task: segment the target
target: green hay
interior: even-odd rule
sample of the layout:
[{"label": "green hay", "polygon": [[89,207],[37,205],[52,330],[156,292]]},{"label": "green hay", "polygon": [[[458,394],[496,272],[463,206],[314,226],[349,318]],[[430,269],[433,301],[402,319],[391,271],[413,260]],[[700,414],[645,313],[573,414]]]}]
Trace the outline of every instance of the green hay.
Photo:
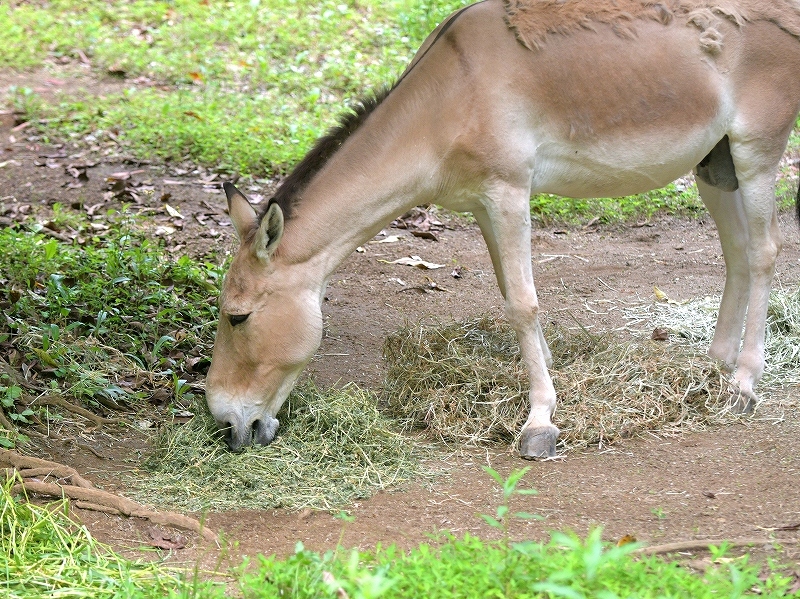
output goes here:
[{"label": "green hay", "polygon": [[[609,336],[595,336],[582,329],[576,333],[553,327],[545,332],[555,361],[551,372],[559,401],[553,422],[561,429],[560,445],[566,449],[625,438],[653,430],[668,434],[723,418],[726,382],[714,362],[697,350],[657,342],[623,343]],[[529,412],[528,377],[520,358],[514,330],[488,316],[473,320],[430,327],[419,325],[405,328],[388,338],[383,351],[389,366],[383,400],[408,429],[424,429],[442,441],[472,444],[514,443]]]},{"label": "green hay", "polygon": [[197,405],[198,415],[187,424],[166,427],[155,443],[155,449],[144,464],[151,474],[136,483],[138,496],[141,500],[161,506],[198,511],[207,510],[283,508],[299,509],[307,507],[329,510],[369,496],[379,490],[397,487],[415,477],[431,475],[420,462],[430,448],[397,432],[398,425],[378,412],[375,396],[353,385],[322,391],[310,382],[298,386],[278,416],[281,423],[278,438],[267,447],[252,447],[238,454],[231,453],[220,439],[212,418],[204,406]]}]

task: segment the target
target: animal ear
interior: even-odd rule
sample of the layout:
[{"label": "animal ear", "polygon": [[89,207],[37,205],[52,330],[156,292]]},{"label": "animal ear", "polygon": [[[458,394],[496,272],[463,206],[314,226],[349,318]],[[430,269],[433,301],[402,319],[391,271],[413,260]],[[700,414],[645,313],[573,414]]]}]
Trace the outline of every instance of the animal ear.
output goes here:
[{"label": "animal ear", "polygon": [[229,213],[232,222],[238,237],[240,241],[246,238],[249,233],[256,228],[258,221],[256,212],[244,195],[231,183],[225,182],[223,187],[227,197]]},{"label": "animal ear", "polygon": [[271,203],[268,208],[262,219],[259,227],[254,239],[253,248],[257,257],[263,262],[267,262],[271,258],[278,246],[284,230],[284,220],[283,211],[277,203]]}]

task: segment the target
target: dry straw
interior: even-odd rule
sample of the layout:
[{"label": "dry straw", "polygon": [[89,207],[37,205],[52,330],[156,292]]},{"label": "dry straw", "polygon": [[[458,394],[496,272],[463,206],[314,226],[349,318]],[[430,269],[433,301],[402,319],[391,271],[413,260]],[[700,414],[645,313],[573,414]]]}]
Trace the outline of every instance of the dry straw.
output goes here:
[{"label": "dry straw", "polygon": [[[554,420],[561,430],[561,448],[572,448],[629,437],[649,430],[668,434],[723,418],[727,384],[715,363],[698,350],[654,341],[622,342],[610,336],[594,336],[584,329],[573,331],[554,326],[545,331],[554,357],[553,379],[560,401]],[[407,429],[423,428],[442,441],[473,444],[514,442],[529,410],[527,375],[521,363],[516,338],[510,327],[488,316],[477,319],[429,327],[418,325],[402,329],[388,339],[383,352],[389,368],[383,399],[393,414],[403,419]]]},{"label": "dry straw", "polygon": [[[767,391],[781,388],[796,387],[800,384],[800,288],[792,292],[776,291],[771,294],[768,311],[765,348],[766,368],[759,388]],[[661,302],[624,309],[632,327],[649,330],[656,326],[665,328],[675,333],[684,343],[700,348],[706,348],[711,341],[720,301],[720,297],[707,297],[685,302]]]},{"label": "dry straw", "polygon": [[376,396],[353,385],[323,390],[308,382],[297,387],[278,417],[281,423],[280,434],[270,446],[251,448],[237,454],[231,453],[220,439],[212,419],[204,408],[198,405],[198,415],[187,424],[166,427],[155,444],[155,449],[146,462],[150,476],[136,482],[138,497],[150,503],[197,511],[271,507],[332,509],[370,495],[379,490],[400,485],[415,477],[430,475],[419,462],[425,453],[430,453],[430,447],[414,442],[398,432],[396,424],[378,412]]}]

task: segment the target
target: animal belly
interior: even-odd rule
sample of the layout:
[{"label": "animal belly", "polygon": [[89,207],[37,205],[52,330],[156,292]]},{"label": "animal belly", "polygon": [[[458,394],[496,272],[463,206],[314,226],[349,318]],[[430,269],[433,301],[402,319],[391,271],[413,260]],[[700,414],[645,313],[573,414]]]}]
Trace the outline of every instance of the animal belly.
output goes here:
[{"label": "animal belly", "polygon": [[569,146],[562,146],[556,151],[544,152],[536,156],[534,177],[532,189],[533,193],[546,193],[579,198],[604,197],[616,197],[640,193],[661,187],[690,172],[715,143],[704,139],[687,147],[683,144],[671,145],[666,139],[662,151],[646,151],[639,145],[631,144],[617,150],[592,151],[585,148],[573,149]]}]

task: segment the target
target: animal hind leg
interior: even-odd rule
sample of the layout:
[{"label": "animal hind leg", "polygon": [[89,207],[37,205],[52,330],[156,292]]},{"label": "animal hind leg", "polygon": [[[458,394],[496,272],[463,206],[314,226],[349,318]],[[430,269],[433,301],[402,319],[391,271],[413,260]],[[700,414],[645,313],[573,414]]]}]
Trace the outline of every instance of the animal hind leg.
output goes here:
[{"label": "animal hind leg", "polygon": [[747,263],[749,271],[749,289],[742,347],[738,357],[734,378],[740,400],[733,406],[745,412],[752,410],[757,400],[754,388],[764,371],[764,350],[767,312],[770,292],[777,258],[782,246],[782,236],[778,225],[775,198],[775,173],[783,148],[759,148],[754,142],[732,143],[731,150],[739,179],[743,213],[746,221]]},{"label": "animal hind leg", "polygon": [[723,191],[698,178],[697,186],[703,201],[716,224],[718,231],[726,268],[725,283],[713,339],[709,349],[709,355],[722,361],[727,369],[733,371],[738,357],[749,293],[750,281],[747,248],[747,223],[740,191]]},{"label": "animal hind leg", "polygon": [[530,412],[521,432],[520,453],[523,458],[533,459],[554,456],[559,429],[550,422],[556,405],[556,395],[547,367],[547,355],[538,316],[538,300],[533,279],[531,259],[529,188],[510,185],[506,183],[495,183],[490,190],[486,216],[477,217],[490,248],[505,294],[505,313],[519,340],[522,358],[526,365],[530,379]]}]

